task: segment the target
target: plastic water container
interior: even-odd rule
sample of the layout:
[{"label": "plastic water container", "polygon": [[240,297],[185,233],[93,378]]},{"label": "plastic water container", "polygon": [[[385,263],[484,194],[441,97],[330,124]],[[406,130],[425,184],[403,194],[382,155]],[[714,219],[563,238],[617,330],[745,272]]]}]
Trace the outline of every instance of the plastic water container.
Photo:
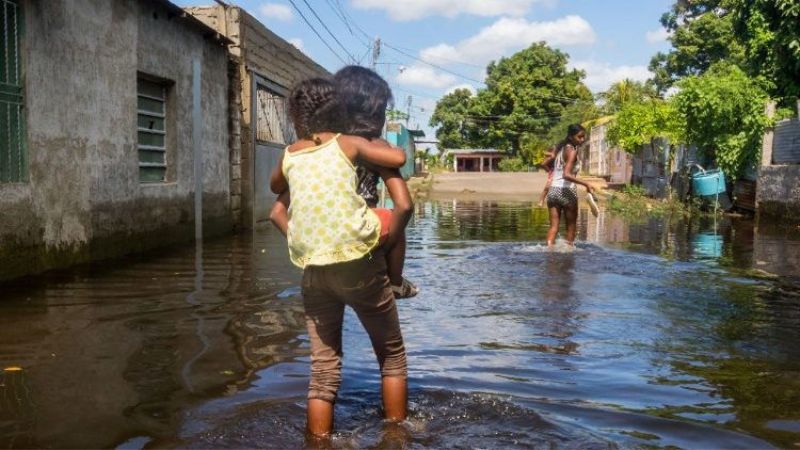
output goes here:
[{"label": "plastic water container", "polygon": [[724,173],[718,169],[704,171],[697,172],[692,175],[692,188],[694,196],[710,196],[726,192],[726,186]]}]

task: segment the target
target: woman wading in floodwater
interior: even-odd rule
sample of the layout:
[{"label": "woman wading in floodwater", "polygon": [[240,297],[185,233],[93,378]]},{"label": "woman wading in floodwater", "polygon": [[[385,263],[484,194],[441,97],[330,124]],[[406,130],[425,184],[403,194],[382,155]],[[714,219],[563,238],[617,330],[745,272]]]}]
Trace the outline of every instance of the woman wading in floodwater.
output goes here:
[{"label": "woman wading in floodwater", "polygon": [[[550,227],[547,234],[547,243],[549,248],[554,245],[562,216],[566,224],[566,240],[569,245],[574,245],[576,233],[578,210],[577,184],[584,185],[589,193],[593,192],[592,186],[576,177],[580,170],[580,163],[577,158],[577,148],[584,143],[586,136],[585,128],[578,124],[573,124],[568,127],[567,137],[556,146],[556,151],[552,158],[554,163],[552,182],[546,198],[550,221]],[[550,161],[546,160],[544,165]]]}]

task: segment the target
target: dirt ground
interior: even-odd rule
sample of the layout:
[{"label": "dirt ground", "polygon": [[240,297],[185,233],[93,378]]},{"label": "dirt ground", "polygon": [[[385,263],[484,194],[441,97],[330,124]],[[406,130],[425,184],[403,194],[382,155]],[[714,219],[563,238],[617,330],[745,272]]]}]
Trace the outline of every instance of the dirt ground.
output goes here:
[{"label": "dirt ground", "polygon": [[442,173],[433,175],[430,195],[434,197],[446,198],[516,200],[525,200],[538,201],[540,195],[546,182],[547,176],[544,171],[528,173],[518,173],[482,172]]}]

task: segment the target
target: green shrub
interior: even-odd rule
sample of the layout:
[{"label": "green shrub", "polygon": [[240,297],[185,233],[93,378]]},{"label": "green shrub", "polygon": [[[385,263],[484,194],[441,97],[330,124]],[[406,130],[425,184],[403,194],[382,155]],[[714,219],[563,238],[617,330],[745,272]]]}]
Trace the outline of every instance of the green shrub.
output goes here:
[{"label": "green shrub", "polygon": [[622,192],[627,195],[634,197],[642,197],[646,196],[646,192],[644,188],[639,185],[628,184],[623,187]]},{"label": "green shrub", "polygon": [[522,158],[518,157],[512,158],[505,158],[500,161],[498,165],[499,170],[503,172],[526,172],[528,169],[528,165],[524,162]]}]

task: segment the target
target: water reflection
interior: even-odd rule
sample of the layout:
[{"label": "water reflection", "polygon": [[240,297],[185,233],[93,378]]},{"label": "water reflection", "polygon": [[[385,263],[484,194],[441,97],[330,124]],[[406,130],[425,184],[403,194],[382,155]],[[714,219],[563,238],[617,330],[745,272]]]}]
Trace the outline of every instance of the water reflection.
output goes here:
[{"label": "water reflection", "polygon": [[[409,233],[407,274],[424,288],[417,298],[399,303],[400,315],[409,353],[412,417],[401,428],[384,426],[378,409],[380,377],[368,338],[352,315],[346,316],[344,376],[333,447],[558,447],[660,446],[746,448],[769,446],[757,437],[787,448],[800,440],[800,346],[799,238],[796,231],[726,217],[718,223],[652,219],[634,225],[604,211],[596,219],[583,209],[579,215],[579,247],[571,253],[550,253],[542,246],[547,228],[547,212],[528,203],[443,201],[420,203]],[[203,247],[173,249],[145,256],[24,280],[0,287],[0,368],[22,368],[0,372],[0,447],[234,447],[302,448],[309,351],[297,286],[300,274],[287,262],[285,241],[269,229],[204,243]]]},{"label": "water reflection", "polygon": [[305,354],[301,347],[302,307],[297,298],[277,300],[275,294],[295,284],[298,276],[288,265],[274,264],[284,252],[283,244],[272,237],[253,239],[242,236],[206,243],[204,265],[195,249],[175,249],[152,255],[125,260],[113,265],[97,265],[3,285],[0,319],[0,367],[21,366],[20,372],[1,372],[0,397],[10,399],[0,409],[0,447],[112,447],[133,436],[143,435],[166,440],[174,438],[179,427],[181,412],[188,404],[247,386],[255,370]]}]

